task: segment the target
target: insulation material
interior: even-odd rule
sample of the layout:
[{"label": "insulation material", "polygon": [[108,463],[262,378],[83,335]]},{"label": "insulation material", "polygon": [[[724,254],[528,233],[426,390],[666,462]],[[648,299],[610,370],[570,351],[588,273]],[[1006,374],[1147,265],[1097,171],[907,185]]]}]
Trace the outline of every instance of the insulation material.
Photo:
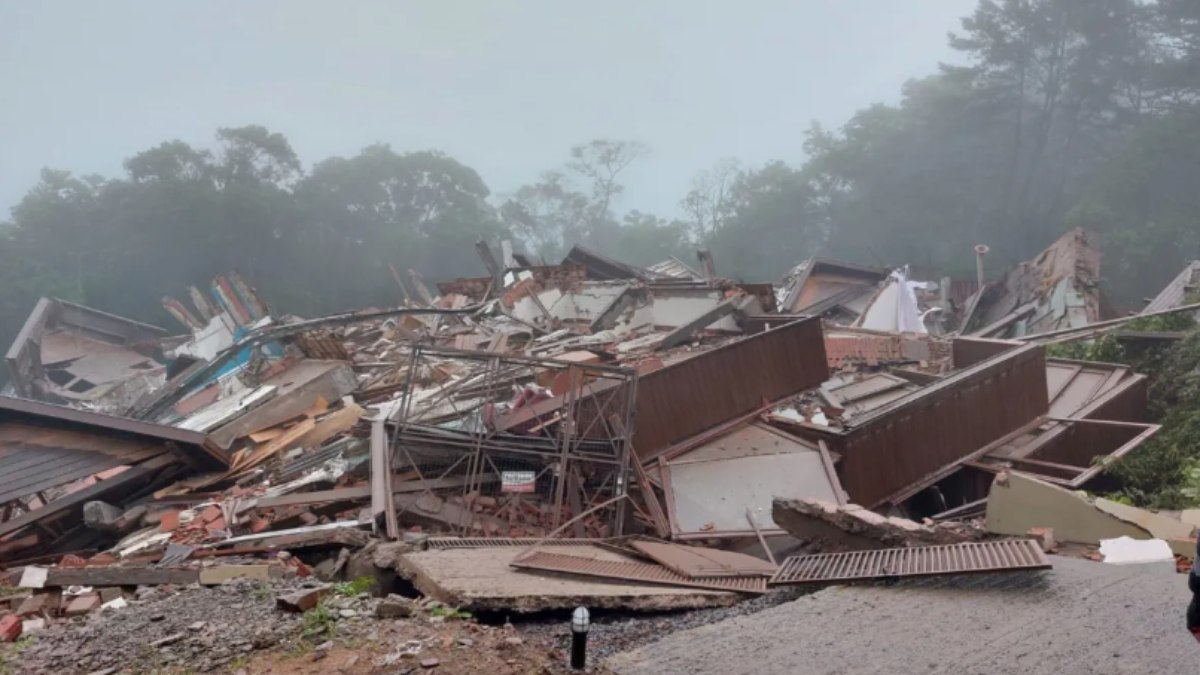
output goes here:
[{"label": "insulation material", "polygon": [[781,454],[739,457],[724,459],[673,463],[668,466],[669,503],[674,529],[679,533],[725,532],[746,531],[752,529],[746,517],[747,507],[760,514],[760,525],[765,530],[780,530],[779,526],[769,517],[773,497],[797,498],[808,497],[837,502],[836,492],[827,475],[818,452],[803,450]]}]

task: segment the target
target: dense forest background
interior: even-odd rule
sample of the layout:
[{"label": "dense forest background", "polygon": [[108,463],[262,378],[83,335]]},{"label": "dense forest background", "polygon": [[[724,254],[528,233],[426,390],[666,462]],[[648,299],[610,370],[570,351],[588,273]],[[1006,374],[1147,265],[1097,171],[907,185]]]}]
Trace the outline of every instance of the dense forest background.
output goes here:
[{"label": "dense forest background", "polygon": [[1082,226],[1100,235],[1106,291],[1119,308],[1134,309],[1200,251],[1200,4],[1190,0],[983,0],[948,40],[967,66],[941,66],[936,75],[904,84],[901,103],[863,108],[840,129],[808,128],[805,161],[797,167],[780,161],[750,168],[727,158],[698,173],[675,218],[619,209],[623,173],[652,149],[635,141],[597,140],[564,150],[563,164],[509,195],[493,195],[477,171],[438,151],[401,152],[379,143],[352,157],[325,158],[307,171],[286,138],[259,125],[219,129],[207,150],[173,139],[125,160],[125,176],[81,176],[49,168],[0,226],[0,346],[7,345],[40,295],[54,295],[120,314],[172,327],[159,302],[223,271],[236,270],[263,292],[275,311],[307,315],[399,302],[400,295],[388,267],[416,270],[430,280],[485,274],[473,243],[511,238],[530,255],[554,264],[572,243],[581,243],[634,264],[651,264],[673,254],[691,262],[697,245],[712,249],[720,275],[757,281],[773,280],[801,259],[816,253],[869,264],[910,264],[921,274],[971,276],[974,244],[988,243],[997,266],[1027,259],[1069,227]]}]

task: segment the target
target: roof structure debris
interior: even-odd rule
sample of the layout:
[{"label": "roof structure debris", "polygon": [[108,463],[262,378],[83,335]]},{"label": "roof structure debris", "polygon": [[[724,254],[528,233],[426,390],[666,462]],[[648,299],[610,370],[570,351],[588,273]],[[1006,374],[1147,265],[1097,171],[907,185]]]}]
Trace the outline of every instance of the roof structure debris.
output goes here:
[{"label": "roof structure debris", "polygon": [[[653,610],[719,606],[764,593],[771,583],[830,583],[895,576],[1045,568],[1047,533],[1016,541],[1031,528],[1068,528],[1042,511],[1068,491],[1103,486],[1110,462],[1136,452],[1159,428],[1147,420],[1147,378],[1124,366],[1049,358],[1043,342],[1107,327],[1099,290],[1099,254],[1084,231],[1074,231],[990,284],[944,278],[925,282],[908,267],[874,267],[810,257],[777,285],[722,279],[711,252],[699,251],[695,267],[673,258],[643,269],[576,245],[559,265],[532,265],[509,244],[476,246],[486,276],[431,282],[393,269],[404,303],[307,319],[274,313],[249,283],[232,272],[162,303],[180,334],[60,300],[40,301],[6,355],[17,397],[0,401],[0,566],[55,589],[55,579],[129,580],[142,585],[221,576],[347,575],[349,551],[392,551],[383,566],[409,579],[420,592],[457,607],[528,612],[579,605]],[[1122,513],[1104,534],[1174,538],[1176,551],[1194,545],[1194,531],[1167,526],[1140,513]],[[1146,309],[1181,311],[1195,278],[1191,267]],[[211,558],[243,560],[214,573]]]}]

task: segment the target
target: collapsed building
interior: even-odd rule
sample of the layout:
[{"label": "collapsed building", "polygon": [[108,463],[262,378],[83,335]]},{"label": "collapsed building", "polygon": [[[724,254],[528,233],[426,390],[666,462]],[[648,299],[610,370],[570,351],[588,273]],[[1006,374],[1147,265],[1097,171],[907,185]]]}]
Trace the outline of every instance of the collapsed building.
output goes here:
[{"label": "collapsed building", "polygon": [[[407,572],[429,591],[490,607],[522,600],[456,587],[445,562],[455,555],[475,563],[704,590],[678,599],[680,606],[699,606],[765,590],[770,571],[734,555],[766,557],[804,551],[807,544],[776,519],[775,500],[811,500],[915,519],[962,520],[983,515],[996,477],[1017,471],[1072,490],[1104,487],[1107,464],[1136,450],[1159,429],[1146,421],[1146,378],[1122,366],[1048,358],[1039,336],[1104,326],[1097,286],[1099,256],[1080,230],[990,284],[916,281],[907,269],[872,268],[815,257],[796,267],[779,286],[719,278],[711,254],[700,252],[698,270],[674,258],[643,270],[576,245],[559,265],[537,266],[502,245],[499,260],[485,243],[478,248],[487,276],[442,281],[433,293],[417,273],[395,274],[402,305],[307,319],[277,315],[234,273],[163,305],[184,331],[181,335],[56,299],[41,300],[6,356],[17,398],[0,403],[0,473],[8,476],[0,531],[0,563],[13,568],[98,553],[119,566],[285,550],[326,551],[363,543],[367,533],[386,540],[433,536],[435,548],[461,552],[407,560]],[[602,586],[564,591],[563,598],[606,597]],[[736,571],[732,581],[714,582],[711,558]],[[558,539],[575,542],[575,551],[538,549]],[[474,560],[470,547],[507,546],[504,557],[489,549]],[[673,563],[704,556],[682,572]]]}]

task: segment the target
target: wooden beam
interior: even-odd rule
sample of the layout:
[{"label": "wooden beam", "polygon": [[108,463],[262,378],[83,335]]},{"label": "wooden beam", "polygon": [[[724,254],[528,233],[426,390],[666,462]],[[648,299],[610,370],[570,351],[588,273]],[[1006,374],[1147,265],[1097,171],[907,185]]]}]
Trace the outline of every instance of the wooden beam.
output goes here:
[{"label": "wooden beam", "polygon": [[121,567],[114,566],[71,568],[30,566],[25,568],[19,586],[29,588],[65,587],[74,585],[99,587],[108,586],[127,586],[172,584],[185,585],[199,582],[199,569],[193,568]]}]

